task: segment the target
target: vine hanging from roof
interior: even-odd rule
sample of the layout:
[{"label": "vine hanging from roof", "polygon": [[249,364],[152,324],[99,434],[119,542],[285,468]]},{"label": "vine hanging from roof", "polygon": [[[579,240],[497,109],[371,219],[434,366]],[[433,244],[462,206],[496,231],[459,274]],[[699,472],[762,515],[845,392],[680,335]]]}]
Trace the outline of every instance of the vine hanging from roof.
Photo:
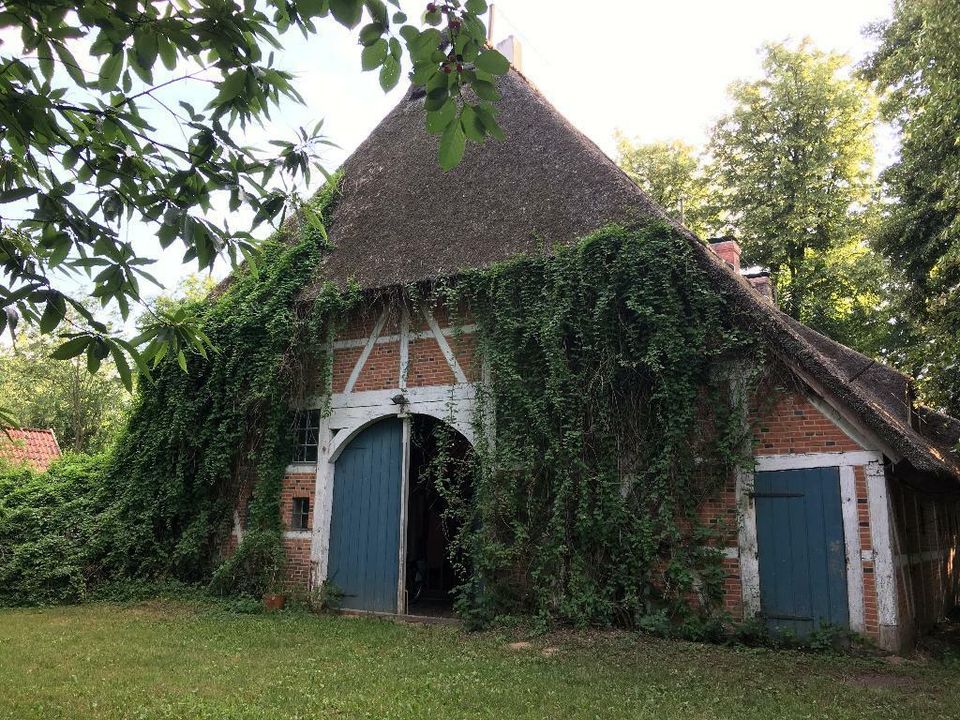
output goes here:
[{"label": "vine hanging from roof", "polygon": [[[464,615],[482,621],[502,612],[534,613],[545,622],[572,622],[579,625],[662,625],[684,620],[692,623],[718,609],[722,599],[721,552],[711,545],[730,528],[708,525],[697,514],[702,502],[714,495],[743,459],[746,437],[742,407],[731,399],[731,370],[737,358],[758,352],[749,336],[730,330],[723,299],[696,265],[689,242],[664,225],[628,229],[611,226],[549,256],[525,257],[468,273],[437,291],[453,313],[468,311],[478,327],[478,349],[493,381],[481,391],[477,421],[490,431],[480,433],[470,504],[461,502],[465,486],[460,473],[437,473],[436,482],[458,516],[454,552],[463,580],[457,605]],[[440,457],[438,467],[450,467],[449,458]]]}]

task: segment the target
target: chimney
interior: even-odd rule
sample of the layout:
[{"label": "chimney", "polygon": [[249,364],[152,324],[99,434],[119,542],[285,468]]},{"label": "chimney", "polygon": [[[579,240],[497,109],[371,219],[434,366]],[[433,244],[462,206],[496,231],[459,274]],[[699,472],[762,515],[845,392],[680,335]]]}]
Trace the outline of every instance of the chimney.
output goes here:
[{"label": "chimney", "polygon": [[496,49],[507,58],[511,65],[517,70],[522,72],[522,48],[519,40],[514,35],[510,35],[496,44]]},{"label": "chimney", "polygon": [[770,303],[775,304],[774,290],[769,270],[753,270],[743,274],[752,287]]},{"label": "chimney", "polygon": [[740,263],[741,249],[737,241],[731,236],[715,238],[708,239],[709,244],[712,251],[732,268],[734,272],[740,274]]}]

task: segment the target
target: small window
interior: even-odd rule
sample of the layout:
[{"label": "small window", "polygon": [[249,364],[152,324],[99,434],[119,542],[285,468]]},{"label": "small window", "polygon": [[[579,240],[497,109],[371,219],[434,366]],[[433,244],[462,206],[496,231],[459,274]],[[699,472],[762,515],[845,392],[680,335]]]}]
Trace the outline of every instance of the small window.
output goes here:
[{"label": "small window", "polygon": [[320,413],[318,409],[299,412],[295,424],[295,441],[294,462],[317,462],[318,456]]},{"label": "small window", "polygon": [[309,499],[305,497],[297,497],[292,500],[291,527],[294,530],[309,530]]}]

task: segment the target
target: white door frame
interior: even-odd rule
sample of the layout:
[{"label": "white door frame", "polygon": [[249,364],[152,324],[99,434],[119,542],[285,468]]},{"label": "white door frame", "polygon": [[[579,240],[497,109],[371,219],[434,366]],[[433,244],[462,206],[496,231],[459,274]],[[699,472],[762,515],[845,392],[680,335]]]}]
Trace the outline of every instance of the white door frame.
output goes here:
[{"label": "white door frame", "polygon": [[330,414],[321,420],[320,441],[316,471],[313,526],[311,548],[312,586],[317,588],[325,581],[328,567],[333,494],[335,478],[336,460],[352,439],[370,425],[385,418],[394,417],[404,420],[405,428],[403,436],[403,466],[404,498],[401,505],[401,536],[400,579],[398,587],[398,612],[404,612],[404,572],[406,491],[409,480],[409,416],[418,414],[431,416],[445,422],[459,432],[473,445],[474,441],[473,419],[477,391],[473,383],[464,385],[412,388],[403,391],[408,402],[402,406],[392,402],[398,390],[340,393],[332,395]]},{"label": "white door frame", "polygon": [[[861,550],[858,509],[854,467],[864,466],[868,484],[871,530],[878,533],[880,523],[887,519],[886,513],[878,510],[876,520],[874,513],[874,500],[886,503],[886,483],[870,482],[878,467],[883,480],[883,456],[881,452],[856,451],[852,452],[795,454],[755,456],[753,470],[742,470],[737,474],[736,487],[739,521],[738,537],[744,617],[756,617],[760,611],[760,585],[755,501],[751,496],[754,489],[754,472],[835,467],[839,469],[847,576],[848,611],[851,631],[864,632],[863,554]],[[890,569],[892,574],[892,555],[889,541],[884,545],[876,533],[873,537],[873,556],[875,572],[878,576],[877,588],[878,596],[882,596],[879,575],[884,550],[889,559]],[[883,602],[878,598],[878,605],[883,607]]]}]

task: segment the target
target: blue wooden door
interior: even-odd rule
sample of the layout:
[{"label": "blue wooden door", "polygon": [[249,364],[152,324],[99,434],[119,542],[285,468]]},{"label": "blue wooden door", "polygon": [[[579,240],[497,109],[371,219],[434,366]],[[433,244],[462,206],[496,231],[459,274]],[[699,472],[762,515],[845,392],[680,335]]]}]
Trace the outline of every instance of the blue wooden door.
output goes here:
[{"label": "blue wooden door", "polygon": [[833,467],[796,470],[758,472],[755,476],[755,500],[759,562],[761,611],[771,631],[778,633],[789,631],[801,638],[824,624],[848,626],[847,574],[839,476],[839,468]]},{"label": "blue wooden door", "polygon": [[367,428],[350,441],[335,463],[333,498],[327,578],[343,593],[342,606],[347,609],[396,613],[399,576],[399,555],[401,500],[402,424],[396,418],[379,422]]}]

